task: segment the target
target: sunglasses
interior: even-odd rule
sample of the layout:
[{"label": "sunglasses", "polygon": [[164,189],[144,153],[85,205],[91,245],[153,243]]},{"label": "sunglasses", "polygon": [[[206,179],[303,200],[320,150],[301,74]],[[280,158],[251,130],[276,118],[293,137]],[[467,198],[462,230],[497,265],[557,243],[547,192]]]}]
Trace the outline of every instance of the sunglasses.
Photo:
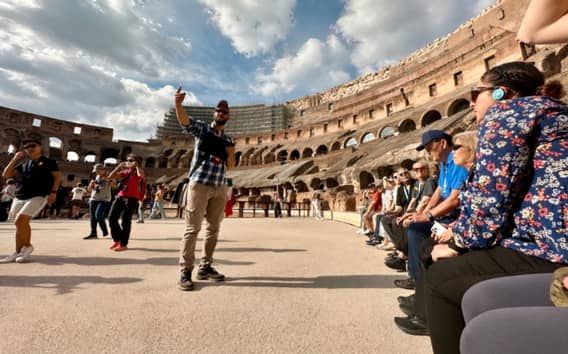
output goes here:
[{"label": "sunglasses", "polygon": [[24,147],[24,149],[32,149],[37,147],[39,145],[37,144],[26,144]]},{"label": "sunglasses", "polygon": [[476,102],[480,94],[483,92],[496,89],[497,87],[492,86],[490,87],[473,87],[470,92],[471,96],[471,100],[474,104]]},{"label": "sunglasses", "polygon": [[454,144],[456,145],[452,145],[454,146],[452,147],[454,151],[456,151],[461,148],[465,146],[458,144]]},{"label": "sunglasses", "polygon": [[125,161],[130,162],[135,162],[135,160],[133,159],[128,159]]}]

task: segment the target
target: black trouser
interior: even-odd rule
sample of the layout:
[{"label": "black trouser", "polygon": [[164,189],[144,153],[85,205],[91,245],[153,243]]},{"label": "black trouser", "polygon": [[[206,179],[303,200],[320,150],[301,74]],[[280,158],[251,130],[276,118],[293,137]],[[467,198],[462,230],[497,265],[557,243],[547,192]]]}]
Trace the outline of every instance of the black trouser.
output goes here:
[{"label": "black trouser", "polygon": [[[117,197],[112,204],[109,215],[109,222],[112,237],[115,242],[119,242],[123,246],[127,246],[130,236],[132,215],[138,210],[138,200],[135,198],[131,198]],[[120,218],[123,221],[121,226],[119,222]]]},{"label": "black trouser", "polygon": [[279,203],[275,203],[274,208],[274,214],[275,218],[283,217],[282,216],[282,211],[281,204]]},{"label": "black trouser", "polygon": [[423,279],[418,285],[424,288],[416,292],[417,297],[424,296],[427,323],[434,353],[439,354],[447,353],[452,354],[459,353],[459,343],[461,334],[465,325],[461,309],[461,302],[465,293],[471,286],[484,280],[499,277],[524,274],[543,273],[549,273],[564,265],[551,262],[502,247],[495,247],[487,250],[475,250],[457,257],[441,260],[433,264],[425,271]]},{"label": "black trouser", "polygon": [[400,224],[396,223],[397,216],[386,215],[381,219],[381,223],[384,227],[385,231],[390,238],[394,245],[396,249],[407,255],[408,249],[408,241],[406,233],[406,229]]}]

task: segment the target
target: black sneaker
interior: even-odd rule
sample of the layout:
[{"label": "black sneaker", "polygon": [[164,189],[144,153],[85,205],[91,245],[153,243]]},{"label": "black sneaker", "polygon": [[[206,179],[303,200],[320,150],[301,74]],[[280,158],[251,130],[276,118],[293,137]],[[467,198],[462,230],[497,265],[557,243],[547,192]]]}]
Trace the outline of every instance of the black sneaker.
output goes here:
[{"label": "black sneaker", "polygon": [[193,290],[193,283],[191,279],[191,271],[187,270],[182,270],[181,272],[180,279],[178,285],[179,289],[184,291],[188,291]]},{"label": "black sneaker", "polygon": [[385,265],[390,268],[396,270],[403,272],[406,271],[406,261],[398,257],[385,261]]},{"label": "black sneaker", "polygon": [[404,332],[408,334],[413,335],[423,336],[430,335],[425,321],[416,316],[411,317],[395,317],[394,321],[398,328]]},{"label": "black sneaker", "polygon": [[97,235],[89,235],[83,238],[85,240],[92,239],[96,239],[98,238]]},{"label": "black sneaker", "polygon": [[405,296],[399,296],[397,299],[399,304],[403,304],[409,306],[413,306],[414,304],[414,300],[415,294],[411,294],[413,295]]},{"label": "black sneaker", "polygon": [[208,280],[206,279],[217,281],[222,281],[226,278],[225,277],[224,275],[217,272],[212,266],[208,265],[209,266],[200,267],[200,268],[197,274],[197,279],[200,280]]},{"label": "black sneaker", "polygon": [[395,286],[399,287],[400,288],[411,290],[414,290],[415,288],[415,282],[412,278],[408,278],[406,279],[398,279],[394,281]]}]

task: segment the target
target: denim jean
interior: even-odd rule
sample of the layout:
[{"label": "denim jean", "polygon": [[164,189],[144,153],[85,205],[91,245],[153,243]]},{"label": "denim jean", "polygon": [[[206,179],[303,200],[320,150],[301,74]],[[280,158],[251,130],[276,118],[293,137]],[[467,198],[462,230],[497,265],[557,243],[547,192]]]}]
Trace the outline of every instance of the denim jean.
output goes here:
[{"label": "denim jean", "polygon": [[379,240],[381,238],[380,231],[380,222],[384,214],[380,213],[381,214],[377,214],[374,216],[375,220],[375,228],[373,237],[375,240]]},{"label": "denim jean", "polygon": [[105,213],[108,203],[105,201],[100,201],[90,200],[89,204],[90,214],[90,221],[91,231],[90,235],[97,235],[97,224],[99,225],[104,236],[108,235],[108,231],[105,219]]},{"label": "denim jean", "polygon": [[160,216],[163,219],[167,218],[166,217],[165,211],[163,206],[164,202],[162,201],[154,201],[154,202],[151,213],[150,218],[157,218],[157,213],[159,210]]}]

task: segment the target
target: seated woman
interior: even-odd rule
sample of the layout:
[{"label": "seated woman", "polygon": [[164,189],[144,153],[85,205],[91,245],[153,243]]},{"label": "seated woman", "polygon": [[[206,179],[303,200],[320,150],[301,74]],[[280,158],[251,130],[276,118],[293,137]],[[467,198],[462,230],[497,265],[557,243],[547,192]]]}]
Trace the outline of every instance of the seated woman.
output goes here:
[{"label": "seated woman", "polygon": [[426,270],[423,285],[426,317],[434,353],[458,353],[460,336],[465,324],[460,306],[464,293],[473,285],[489,278],[523,274],[549,273],[568,263],[568,245],[565,241],[567,227],[564,215],[568,209],[568,175],[565,170],[568,157],[568,106],[552,97],[562,97],[562,86],[557,83],[546,84],[543,75],[533,65],[522,62],[512,62],[495,67],[484,74],[478,86],[472,90],[472,104],[479,124],[476,166],[472,181],[463,193],[459,219],[451,228],[453,236],[449,243],[436,245],[432,253],[435,263]]}]

